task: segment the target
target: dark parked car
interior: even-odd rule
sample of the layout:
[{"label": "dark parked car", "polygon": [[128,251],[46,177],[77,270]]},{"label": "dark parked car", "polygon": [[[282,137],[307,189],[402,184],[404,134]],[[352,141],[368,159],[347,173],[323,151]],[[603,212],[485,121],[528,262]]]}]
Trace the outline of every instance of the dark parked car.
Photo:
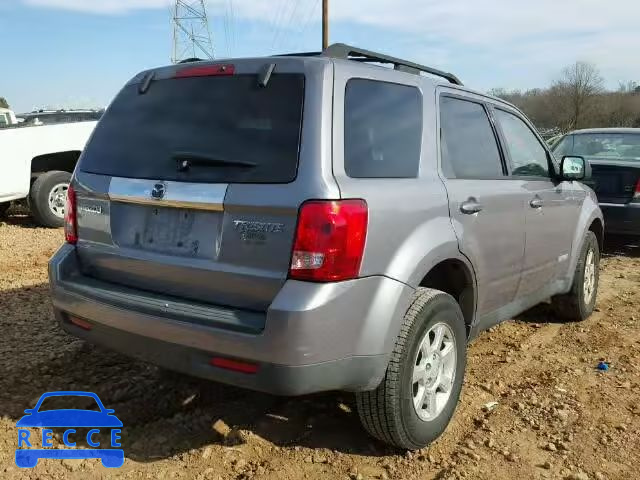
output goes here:
[{"label": "dark parked car", "polygon": [[592,166],[592,179],[587,183],[595,190],[605,219],[606,233],[640,235],[640,128],[605,128],[574,131],[568,134],[552,148],[558,159],[565,155],[574,155],[583,156]]}]

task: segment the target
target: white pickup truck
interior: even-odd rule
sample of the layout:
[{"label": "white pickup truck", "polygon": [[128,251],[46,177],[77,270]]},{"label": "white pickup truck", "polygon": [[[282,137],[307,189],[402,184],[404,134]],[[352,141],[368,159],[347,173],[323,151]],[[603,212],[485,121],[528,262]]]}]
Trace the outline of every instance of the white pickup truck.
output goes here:
[{"label": "white pickup truck", "polygon": [[26,127],[17,126],[0,129],[0,218],[5,215],[12,201],[25,199],[37,223],[46,227],[61,227],[64,221],[64,210],[69,181],[78,159],[97,123],[95,120],[82,122]]},{"label": "white pickup truck", "polygon": [[0,108],[0,128],[5,128],[9,126],[14,125],[18,123],[17,119],[13,111],[9,109],[5,108]]}]

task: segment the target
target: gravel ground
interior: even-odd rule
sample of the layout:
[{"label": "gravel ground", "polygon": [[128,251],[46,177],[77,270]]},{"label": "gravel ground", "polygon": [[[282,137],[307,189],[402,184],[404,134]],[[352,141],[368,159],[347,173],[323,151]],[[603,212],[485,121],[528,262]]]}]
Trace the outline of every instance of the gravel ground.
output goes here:
[{"label": "gravel ground", "polygon": [[[46,262],[62,241],[62,231],[35,228],[26,217],[15,217],[0,225],[0,306],[2,375],[0,379],[0,478],[75,478],[318,479],[322,478],[359,479],[451,479],[632,479],[640,469],[640,297],[640,246],[610,245],[603,261],[597,312],[584,323],[558,324],[543,305],[482,335],[470,347],[465,386],[454,420],[442,438],[429,448],[409,455],[396,451],[368,438],[359,424],[351,395],[336,393],[286,399],[196,380],[177,378],[150,366],[84,343],[63,333],[53,320],[47,290]],[[105,470],[97,460],[75,461],[42,460],[34,470],[19,470],[12,461],[17,443],[16,420],[47,390],[86,390],[96,392],[124,423],[123,440],[126,462],[120,470]],[[601,373],[594,368],[601,359],[611,364],[609,372]],[[490,401],[498,404],[492,409],[485,407]]]}]

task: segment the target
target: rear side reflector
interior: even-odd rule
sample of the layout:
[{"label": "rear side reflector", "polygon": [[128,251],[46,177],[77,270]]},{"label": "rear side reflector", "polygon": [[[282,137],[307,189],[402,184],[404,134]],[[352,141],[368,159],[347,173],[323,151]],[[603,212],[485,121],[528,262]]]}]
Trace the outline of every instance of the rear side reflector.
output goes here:
[{"label": "rear side reflector", "polygon": [[321,282],[342,281],[357,278],[359,274],[365,245],[368,223],[368,207],[364,200],[356,199],[354,200],[324,201],[311,201],[304,203],[300,209],[289,275],[291,279]]},{"label": "rear side reflector", "polygon": [[194,77],[217,76],[233,75],[235,71],[235,66],[232,64],[225,64],[219,65],[195,66],[188,67],[177,71],[174,78],[187,78]]},{"label": "rear side reflector", "polygon": [[247,374],[256,374],[260,366],[257,364],[246,362],[219,357],[213,357],[209,362],[212,366],[224,369]]},{"label": "rear side reflector", "polygon": [[78,327],[88,331],[92,330],[92,325],[88,322],[79,318],[75,317],[69,317],[69,322]]}]

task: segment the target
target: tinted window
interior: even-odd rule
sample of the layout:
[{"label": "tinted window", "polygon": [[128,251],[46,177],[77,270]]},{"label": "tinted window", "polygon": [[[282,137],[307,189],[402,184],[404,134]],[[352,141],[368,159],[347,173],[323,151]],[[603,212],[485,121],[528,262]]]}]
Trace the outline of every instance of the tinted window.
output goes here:
[{"label": "tinted window", "polygon": [[[246,75],[183,78],[154,81],[145,94],[138,94],[139,85],[127,85],[105,113],[83,155],[80,167],[85,172],[123,177],[174,180],[189,182],[228,183],[286,183],[296,178],[301,129],[305,77],[301,74],[273,74],[266,88],[258,86],[257,75]],[[190,167],[185,170],[177,167],[188,158]]]},{"label": "tinted window", "polygon": [[573,149],[574,138],[573,135],[569,135],[562,138],[553,148],[554,155],[559,159],[565,155],[570,155]]},{"label": "tinted window", "polygon": [[449,97],[442,97],[440,106],[442,167],[445,175],[449,178],[472,178],[477,179],[502,177],[503,173],[502,164],[498,147],[494,133],[485,110],[481,104]]},{"label": "tinted window", "polygon": [[575,155],[589,157],[597,157],[600,159],[627,160],[636,161],[640,160],[640,134],[628,133],[608,132],[606,133],[588,133],[573,135],[568,135],[555,149],[555,153],[560,157],[567,155]]},{"label": "tinted window", "polygon": [[516,116],[503,110],[496,110],[496,117],[501,126],[510,155],[512,168],[512,174],[516,176],[536,176],[549,177],[548,171],[549,167],[546,151],[540,142],[526,123]]},{"label": "tinted window", "polygon": [[345,109],[345,170],[348,176],[356,178],[373,178],[386,177],[405,178],[416,177],[418,173],[421,147],[422,125],[422,101],[420,91],[414,87],[360,79],[349,80],[346,88]]}]

